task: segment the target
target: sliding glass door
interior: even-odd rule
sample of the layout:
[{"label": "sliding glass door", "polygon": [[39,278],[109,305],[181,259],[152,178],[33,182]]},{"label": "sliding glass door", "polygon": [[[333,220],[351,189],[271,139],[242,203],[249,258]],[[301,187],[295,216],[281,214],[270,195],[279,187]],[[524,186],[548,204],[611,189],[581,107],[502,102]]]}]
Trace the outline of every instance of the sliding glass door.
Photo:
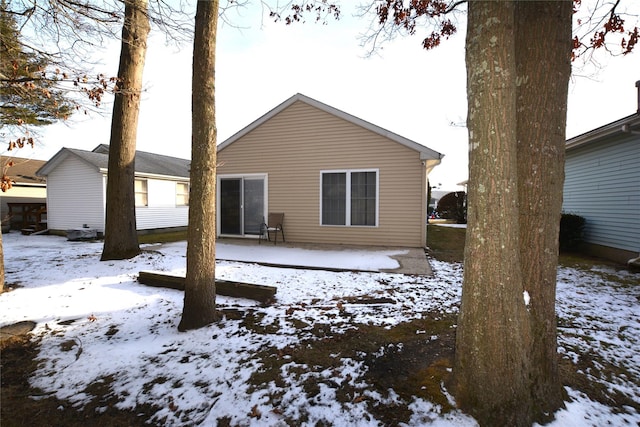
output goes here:
[{"label": "sliding glass door", "polygon": [[220,233],[223,235],[234,235],[238,236],[251,235],[258,235],[265,215],[265,183],[266,181],[264,176],[243,176],[239,177],[220,178],[219,185],[220,202],[219,209]]},{"label": "sliding glass door", "polygon": [[242,210],[242,206],[241,197],[242,193],[241,189],[242,183],[242,179],[220,179],[220,226],[221,234],[228,235],[240,235],[242,228],[241,214]]},{"label": "sliding glass door", "polygon": [[264,179],[247,179],[243,179],[244,189],[243,229],[245,234],[258,235],[265,216],[264,209]]}]

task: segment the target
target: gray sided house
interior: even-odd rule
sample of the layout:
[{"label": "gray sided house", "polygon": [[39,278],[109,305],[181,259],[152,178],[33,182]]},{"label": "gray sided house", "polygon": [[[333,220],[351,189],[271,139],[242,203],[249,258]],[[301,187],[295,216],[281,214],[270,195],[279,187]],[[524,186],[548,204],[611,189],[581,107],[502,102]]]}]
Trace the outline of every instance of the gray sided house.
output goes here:
[{"label": "gray sided house", "polygon": [[640,107],[637,113],[568,140],[566,146],[565,178],[563,212],[580,215],[586,219],[585,230],[585,249],[590,253],[624,263],[638,258],[640,251]]},{"label": "gray sided house", "polygon": [[[61,232],[86,226],[96,230],[100,233],[104,233],[108,158],[108,145],[100,145],[91,151],[63,148],[38,170],[38,175],[47,177],[47,205],[48,227],[50,231]],[[182,227],[186,227],[188,223],[189,177],[190,160],[182,159],[138,151],[135,158],[136,223],[138,231]]]},{"label": "gray sided house", "polygon": [[284,227],[286,240],[292,242],[419,247],[426,245],[427,178],[430,171],[441,162],[442,154],[415,142],[303,95],[297,93],[219,145],[218,154],[217,232],[219,236],[258,237],[260,225],[269,212],[285,212]]}]

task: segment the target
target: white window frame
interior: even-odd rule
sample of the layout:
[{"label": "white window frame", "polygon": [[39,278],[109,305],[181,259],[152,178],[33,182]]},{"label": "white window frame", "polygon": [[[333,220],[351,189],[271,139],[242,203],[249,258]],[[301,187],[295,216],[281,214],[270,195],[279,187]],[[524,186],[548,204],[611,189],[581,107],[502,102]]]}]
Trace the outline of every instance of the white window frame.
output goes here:
[{"label": "white window frame", "polygon": [[[135,178],[134,182],[135,206],[138,207],[148,207],[149,200],[148,193],[148,180],[144,178]],[[144,204],[138,203],[138,196],[143,194],[144,198]],[[136,184],[139,182],[143,183],[142,187],[142,191],[138,191]]]},{"label": "white window frame", "polygon": [[[220,190],[221,186],[221,180],[226,179],[262,179],[264,183],[263,192],[264,201],[263,199],[264,208],[263,217],[266,218],[269,211],[269,190],[268,173],[249,173],[245,174],[216,174],[217,181],[216,182],[217,187],[216,194],[216,232],[218,237],[232,237],[253,238],[257,238],[260,236],[246,235],[243,233],[239,235],[235,234],[221,234],[221,228],[222,223],[221,194]],[[244,201],[240,209],[244,210]],[[241,229],[244,229],[244,224],[242,224]],[[244,186],[242,190],[244,193]]]},{"label": "white window frame", "polygon": [[[369,169],[348,169],[326,170],[321,170],[319,180],[319,225],[323,227],[355,227],[374,228],[379,226],[379,190],[380,173],[378,168],[371,168]],[[375,210],[375,225],[351,225],[351,174],[360,172],[374,172],[376,175]],[[323,175],[331,173],[342,173],[346,174],[345,217],[345,225],[327,224],[323,224]]]},{"label": "white window frame", "polygon": [[[176,182],[176,206],[189,206],[190,188],[190,183],[186,182]],[[186,186],[186,193],[183,192],[179,192],[179,188],[182,186]],[[181,197],[183,202],[186,195],[186,203],[182,202],[181,201]]]}]

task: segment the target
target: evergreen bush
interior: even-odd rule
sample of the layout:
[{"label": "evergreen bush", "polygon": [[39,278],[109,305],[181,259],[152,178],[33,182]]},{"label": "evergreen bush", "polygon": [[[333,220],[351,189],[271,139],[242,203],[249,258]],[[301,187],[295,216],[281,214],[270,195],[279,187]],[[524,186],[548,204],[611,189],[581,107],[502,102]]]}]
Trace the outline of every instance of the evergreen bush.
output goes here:
[{"label": "evergreen bush", "polygon": [[584,228],[586,221],[584,217],[575,214],[567,213],[562,213],[560,222],[559,241],[560,250],[567,250],[575,248],[583,240]]}]

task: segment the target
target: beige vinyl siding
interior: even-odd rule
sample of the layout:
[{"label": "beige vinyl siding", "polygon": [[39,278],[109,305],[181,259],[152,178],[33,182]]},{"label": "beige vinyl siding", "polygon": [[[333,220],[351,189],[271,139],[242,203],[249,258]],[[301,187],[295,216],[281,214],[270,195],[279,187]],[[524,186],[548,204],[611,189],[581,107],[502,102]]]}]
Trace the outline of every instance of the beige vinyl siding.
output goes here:
[{"label": "beige vinyl siding", "polygon": [[60,165],[50,172],[47,178],[47,214],[48,228],[54,230],[64,230],[81,227],[85,224],[102,232],[104,231],[103,175],[94,167],[70,154]]},{"label": "beige vinyl siding", "polygon": [[[288,241],[420,247],[424,245],[425,211],[425,170],[418,152],[375,133],[302,102],[296,102],[255,129],[221,150],[218,155],[218,174],[243,174],[260,173],[268,175],[268,211],[273,212],[285,212],[285,234]],[[320,224],[320,190],[321,170],[377,169],[379,173],[379,221],[376,227],[362,226],[324,226]]]},{"label": "beige vinyl siding", "polygon": [[2,193],[0,197],[1,204],[0,209],[0,219],[5,219],[9,212],[8,203],[46,203],[46,187],[41,185],[37,186],[29,186],[17,184],[14,184],[13,187]]},{"label": "beige vinyl siding", "polygon": [[13,186],[5,192],[1,193],[2,195],[3,204],[10,198],[15,198],[17,202],[22,202],[26,203],[35,202],[43,202],[46,198],[46,186],[42,185],[34,186],[36,185],[29,185],[13,184]]}]

